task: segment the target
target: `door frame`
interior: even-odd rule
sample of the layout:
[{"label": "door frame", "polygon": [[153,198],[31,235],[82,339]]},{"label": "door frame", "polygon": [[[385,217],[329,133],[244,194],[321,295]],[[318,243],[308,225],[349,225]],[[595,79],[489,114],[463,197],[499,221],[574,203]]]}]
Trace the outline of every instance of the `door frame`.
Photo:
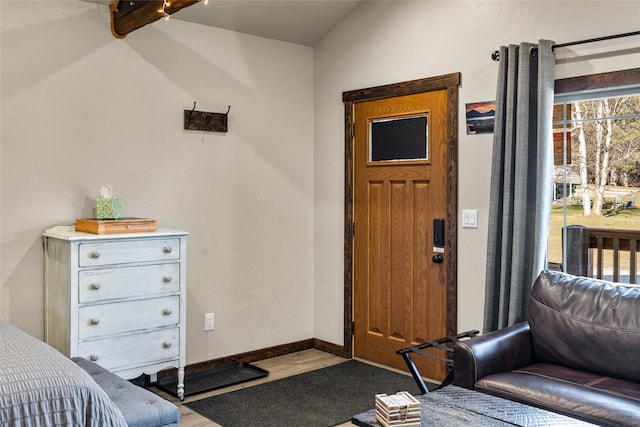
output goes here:
[{"label": "door frame", "polygon": [[354,210],[353,198],[354,190],[354,117],[355,103],[440,90],[447,90],[447,116],[448,121],[447,140],[447,194],[445,227],[447,253],[446,262],[446,330],[448,336],[457,334],[457,229],[458,185],[458,90],[461,80],[461,73],[451,73],[451,74],[356,90],[343,92],[343,101],[345,110],[344,123],[345,136],[344,203],[345,208],[344,217],[344,335],[343,356],[347,358],[353,357],[353,338],[354,334],[353,311],[353,278]]}]

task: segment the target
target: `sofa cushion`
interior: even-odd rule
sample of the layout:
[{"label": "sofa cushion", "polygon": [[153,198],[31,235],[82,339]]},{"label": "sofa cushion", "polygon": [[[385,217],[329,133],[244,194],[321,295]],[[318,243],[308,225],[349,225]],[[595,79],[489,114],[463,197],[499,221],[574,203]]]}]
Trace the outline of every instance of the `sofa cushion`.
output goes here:
[{"label": "sofa cushion", "polygon": [[640,286],[613,283],[582,277],[577,277],[557,272],[543,271],[534,284],[528,307],[528,319],[530,326],[535,358],[538,362],[550,362],[581,370],[603,374],[640,383],[640,365],[631,359],[640,353]]},{"label": "sofa cushion", "polygon": [[475,390],[546,409],[600,425],[611,426],[637,426],[640,418],[640,384],[577,370],[557,365],[541,363],[508,372],[490,375],[479,380],[475,386]]}]

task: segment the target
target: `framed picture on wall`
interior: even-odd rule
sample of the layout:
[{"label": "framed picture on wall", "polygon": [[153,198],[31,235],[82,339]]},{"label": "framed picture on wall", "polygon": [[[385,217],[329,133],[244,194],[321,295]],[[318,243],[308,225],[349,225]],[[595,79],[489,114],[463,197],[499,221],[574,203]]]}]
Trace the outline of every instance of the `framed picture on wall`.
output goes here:
[{"label": "framed picture on wall", "polygon": [[493,133],[494,129],[495,115],[495,109],[496,101],[487,101],[483,102],[466,103],[466,122],[467,134],[469,135],[485,133]]}]

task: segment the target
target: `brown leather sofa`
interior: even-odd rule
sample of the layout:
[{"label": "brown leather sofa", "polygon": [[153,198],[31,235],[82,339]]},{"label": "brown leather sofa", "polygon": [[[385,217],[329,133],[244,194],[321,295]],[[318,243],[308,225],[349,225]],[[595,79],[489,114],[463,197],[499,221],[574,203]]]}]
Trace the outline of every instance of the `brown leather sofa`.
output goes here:
[{"label": "brown leather sofa", "polygon": [[454,350],[454,377],[453,384],[566,415],[603,426],[640,426],[640,286],[613,283],[556,272],[543,271],[534,284],[528,307],[528,321],[455,344]]}]

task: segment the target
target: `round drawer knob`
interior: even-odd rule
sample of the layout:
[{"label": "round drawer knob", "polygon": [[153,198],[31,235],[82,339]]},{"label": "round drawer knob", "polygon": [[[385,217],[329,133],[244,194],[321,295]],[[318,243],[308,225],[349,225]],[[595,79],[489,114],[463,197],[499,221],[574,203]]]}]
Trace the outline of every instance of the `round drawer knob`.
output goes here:
[{"label": "round drawer knob", "polygon": [[162,314],[166,316],[172,314],[172,310],[168,308],[166,308],[162,310]]},{"label": "round drawer knob", "polygon": [[172,276],[164,276],[163,275],[162,280],[164,283],[169,283],[173,281]]},{"label": "round drawer knob", "polygon": [[162,343],[162,347],[165,349],[171,348],[172,347],[172,343],[168,341],[165,341]]},{"label": "round drawer knob", "polygon": [[99,324],[100,322],[100,320],[95,318],[93,318],[89,320],[89,324],[92,326],[95,326]]},{"label": "round drawer knob", "polygon": [[93,259],[97,259],[100,258],[100,252],[98,251],[93,251],[89,252],[89,258]]},{"label": "round drawer knob", "polygon": [[100,283],[91,283],[89,287],[90,290],[99,290],[101,287]]},{"label": "round drawer knob", "polygon": [[163,248],[163,252],[166,254],[168,254],[172,252],[172,247],[168,246],[164,246]]},{"label": "round drawer knob", "polygon": [[98,360],[99,358],[100,357],[96,354],[92,354],[89,356],[89,360],[93,361],[94,362]]}]

